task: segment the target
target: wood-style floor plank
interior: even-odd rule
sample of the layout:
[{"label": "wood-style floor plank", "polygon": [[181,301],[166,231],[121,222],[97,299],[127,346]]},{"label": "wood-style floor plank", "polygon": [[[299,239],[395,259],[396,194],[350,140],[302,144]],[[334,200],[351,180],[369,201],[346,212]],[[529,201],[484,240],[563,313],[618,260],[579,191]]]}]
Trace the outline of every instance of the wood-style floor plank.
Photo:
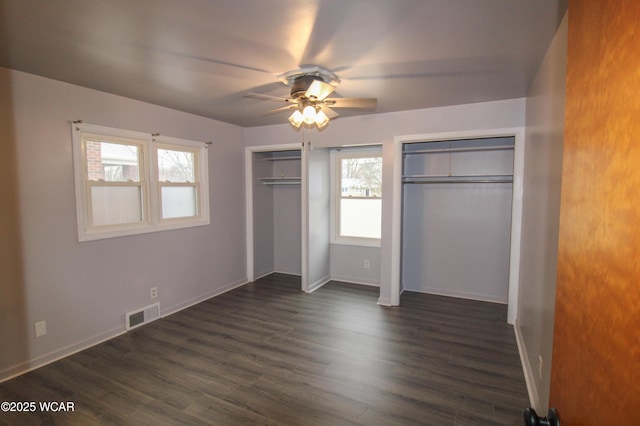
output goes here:
[{"label": "wood-style floor plank", "polygon": [[0,401],[73,401],[75,412],[0,413],[0,425],[88,425],[92,424],[211,425],[522,425],[522,411],[529,403],[512,327],[507,325],[505,305],[405,292],[398,308],[377,306],[378,289],[333,281],[311,294],[301,293],[299,277],[274,274],[162,319],[0,385]]}]

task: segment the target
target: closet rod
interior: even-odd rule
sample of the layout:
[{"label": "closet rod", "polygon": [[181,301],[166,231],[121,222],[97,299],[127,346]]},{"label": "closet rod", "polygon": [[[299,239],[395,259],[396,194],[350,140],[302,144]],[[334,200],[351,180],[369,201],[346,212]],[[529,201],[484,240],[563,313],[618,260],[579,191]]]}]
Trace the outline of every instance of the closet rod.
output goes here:
[{"label": "closet rod", "polygon": [[514,150],[514,145],[501,145],[499,146],[471,147],[442,148],[437,148],[414,150],[403,151],[403,155],[423,154],[436,153],[463,152],[491,151],[502,150]]},{"label": "closet rod", "polygon": [[262,183],[265,185],[299,185],[301,184],[300,181],[263,181]]},{"label": "closet rod", "polygon": [[301,156],[282,156],[280,157],[268,157],[262,158],[262,161],[272,161],[291,160],[300,160],[301,158]]},{"label": "closet rod", "polygon": [[469,183],[513,183],[513,179],[492,179],[494,180],[486,179],[469,179],[451,180],[446,179],[442,180],[406,180],[402,182],[408,184],[446,184]]},{"label": "closet rod", "polygon": [[438,180],[438,179],[442,180],[447,179],[447,180],[466,179],[484,179],[482,180],[491,179],[512,179],[513,175],[512,173],[495,173],[497,174],[475,175],[449,175],[437,174],[439,175],[429,174],[422,175],[416,174],[410,174],[402,175],[402,178],[406,180],[433,179]]}]

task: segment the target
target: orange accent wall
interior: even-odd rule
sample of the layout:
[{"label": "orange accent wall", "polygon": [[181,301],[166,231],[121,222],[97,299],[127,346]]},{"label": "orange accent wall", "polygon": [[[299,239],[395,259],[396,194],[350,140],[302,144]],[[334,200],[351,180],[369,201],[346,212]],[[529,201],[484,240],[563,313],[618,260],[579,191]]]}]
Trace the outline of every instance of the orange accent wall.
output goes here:
[{"label": "orange accent wall", "polygon": [[562,425],[639,425],[640,395],[640,0],[570,0],[569,17],[566,107],[556,304],[550,399],[550,406],[557,408]]}]

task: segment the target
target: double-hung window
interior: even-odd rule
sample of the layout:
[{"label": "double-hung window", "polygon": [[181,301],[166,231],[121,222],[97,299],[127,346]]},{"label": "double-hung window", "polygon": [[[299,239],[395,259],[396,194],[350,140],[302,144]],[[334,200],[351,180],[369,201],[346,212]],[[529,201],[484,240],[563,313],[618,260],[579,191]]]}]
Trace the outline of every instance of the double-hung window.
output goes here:
[{"label": "double-hung window", "polygon": [[136,226],[142,223],[146,214],[144,200],[148,197],[147,183],[145,179],[147,172],[147,166],[144,160],[144,142],[133,138],[114,137],[104,138],[97,134],[85,133],[83,137],[83,145],[85,153],[86,187],[86,213],[88,224],[94,228],[113,226]]},{"label": "double-hung window", "polygon": [[332,242],[339,244],[345,244],[379,246],[381,235],[382,187],[382,153],[381,148],[336,149],[332,153],[333,175],[333,211]]},{"label": "double-hung window", "polygon": [[160,206],[161,219],[192,218],[198,216],[199,183],[197,179],[199,166],[199,159],[198,152],[193,149],[164,145],[158,145],[156,150]]},{"label": "double-hung window", "polygon": [[209,224],[208,177],[206,147],[204,143],[78,123],[73,123],[73,144],[79,241],[100,239]]}]

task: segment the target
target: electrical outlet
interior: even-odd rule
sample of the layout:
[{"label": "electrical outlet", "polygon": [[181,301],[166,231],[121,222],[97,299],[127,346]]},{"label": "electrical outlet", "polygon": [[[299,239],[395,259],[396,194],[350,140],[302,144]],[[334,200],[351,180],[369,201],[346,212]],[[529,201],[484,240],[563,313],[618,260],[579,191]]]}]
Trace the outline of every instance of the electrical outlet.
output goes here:
[{"label": "electrical outlet", "polygon": [[43,336],[47,334],[46,323],[46,321],[43,321],[35,323],[35,337],[37,338]]},{"label": "electrical outlet", "polygon": [[364,269],[369,269],[370,267],[370,262],[367,258],[367,260],[364,260]]},{"label": "electrical outlet", "polygon": [[540,380],[542,380],[543,364],[543,359],[541,355],[539,355],[538,372],[539,381]]},{"label": "electrical outlet", "polygon": [[152,287],[150,290],[150,295],[152,299],[154,299],[158,297],[158,291],[157,287]]}]

